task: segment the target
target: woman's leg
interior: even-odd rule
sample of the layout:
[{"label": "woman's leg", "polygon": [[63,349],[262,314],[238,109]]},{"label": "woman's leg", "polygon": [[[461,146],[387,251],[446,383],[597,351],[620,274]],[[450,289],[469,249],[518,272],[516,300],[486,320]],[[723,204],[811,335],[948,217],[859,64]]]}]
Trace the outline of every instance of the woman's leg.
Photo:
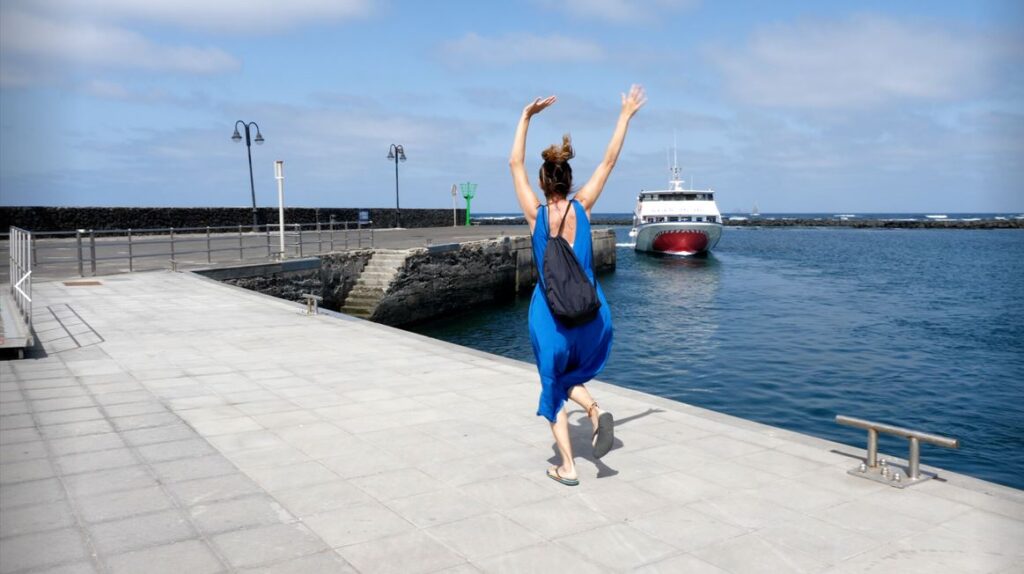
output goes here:
[{"label": "woman's leg", "polygon": [[594,448],[594,456],[599,459],[610,451],[614,443],[614,419],[612,415],[600,408],[583,385],[576,385],[570,389],[569,398],[585,408],[594,428],[594,432],[591,444]]},{"label": "woman's leg", "polygon": [[557,469],[558,474],[564,478],[575,479],[577,476],[574,464],[566,411],[563,408],[559,410],[554,423],[550,423],[553,435],[562,460],[561,464]]},{"label": "woman's leg", "polygon": [[599,422],[599,416],[603,411],[599,408],[591,408],[596,402],[583,384],[572,386],[568,395],[570,399],[578,404],[585,409],[591,421],[594,428],[597,429]]}]

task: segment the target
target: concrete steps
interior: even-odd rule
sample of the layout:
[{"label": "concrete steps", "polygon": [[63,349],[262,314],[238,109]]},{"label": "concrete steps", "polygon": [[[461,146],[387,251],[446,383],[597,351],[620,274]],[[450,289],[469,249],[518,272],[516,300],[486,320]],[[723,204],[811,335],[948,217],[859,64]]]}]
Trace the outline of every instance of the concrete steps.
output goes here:
[{"label": "concrete steps", "polygon": [[410,252],[402,250],[387,250],[381,249],[374,251],[373,255],[360,275],[341,308],[343,313],[362,318],[369,318],[382,300],[395,276],[404,265]]}]

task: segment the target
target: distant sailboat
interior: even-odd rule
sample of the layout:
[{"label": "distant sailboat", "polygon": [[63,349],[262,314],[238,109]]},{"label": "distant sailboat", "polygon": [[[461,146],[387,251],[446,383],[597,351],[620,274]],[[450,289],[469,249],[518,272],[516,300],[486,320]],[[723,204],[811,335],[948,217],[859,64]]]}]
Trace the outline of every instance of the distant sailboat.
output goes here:
[{"label": "distant sailboat", "polygon": [[756,202],[755,202],[751,212],[750,215],[753,216],[758,216],[760,215],[758,207]]}]

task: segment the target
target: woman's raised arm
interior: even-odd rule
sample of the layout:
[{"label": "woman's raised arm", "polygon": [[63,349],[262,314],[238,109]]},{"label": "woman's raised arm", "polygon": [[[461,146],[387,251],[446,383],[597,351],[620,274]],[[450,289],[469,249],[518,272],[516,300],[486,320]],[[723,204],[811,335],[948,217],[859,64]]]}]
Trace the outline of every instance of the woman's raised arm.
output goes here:
[{"label": "woman's raised arm", "polygon": [[622,94],[622,106],[615,130],[609,143],[604,157],[595,170],[589,181],[582,187],[575,197],[584,207],[588,215],[602,192],[606,182],[619,156],[631,118],[646,102],[646,96],[642,86],[633,85],[628,95]]},{"label": "woman's raised arm", "polygon": [[532,117],[556,101],[555,95],[543,99],[537,98],[525,107],[516,130],[509,163],[517,198],[531,231],[533,230],[537,215],[538,205],[537,198],[530,185],[528,176],[525,169],[525,146],[529,122]]}]

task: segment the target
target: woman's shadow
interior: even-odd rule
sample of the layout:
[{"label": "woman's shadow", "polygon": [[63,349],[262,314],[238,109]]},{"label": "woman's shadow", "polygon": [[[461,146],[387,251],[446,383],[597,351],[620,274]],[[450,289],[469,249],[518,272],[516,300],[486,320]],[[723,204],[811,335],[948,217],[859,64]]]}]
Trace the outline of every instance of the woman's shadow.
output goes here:
[{"label": "woman's shadow", "polygon": [[[567,412],[567,416],[571,417],[576,414],[583,415],[576,418],[575,423],[570,417],[569,422],[569,429],[570,439],[575,457],[584,459],[593,463],[598,469],[597,479],[617,475],[619,472],[593,456],[592,440],[593,436],[593,426],[585,411],[581,409]],[[660,409],[650,408],[646,411],[624,418],[615,420],[616,429],[629,422],[652,414],[664,412]],[[561,459],[556,443],[552,443],[553,456],[548,461],[556,465],[561,464]],[[611,450],[613,451],[624,446],[623,441],[616,435]]]}]

